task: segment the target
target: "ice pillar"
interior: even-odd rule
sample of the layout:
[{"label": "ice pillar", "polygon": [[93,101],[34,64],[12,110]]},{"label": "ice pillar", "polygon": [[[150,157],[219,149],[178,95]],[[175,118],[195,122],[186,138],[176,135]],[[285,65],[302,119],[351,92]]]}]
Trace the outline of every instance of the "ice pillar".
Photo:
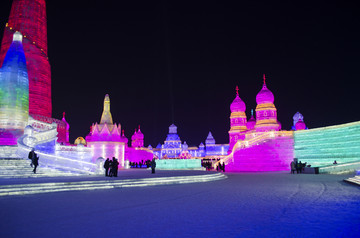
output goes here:
[{"label": "ice pillar", "polygon": [[28,74],[26,64],[26,60],[22,43],[22,34],[16,31],[13,36],[13,40],[8,51],[7,52],[2,66],[0,70],[0,145],[17,145],[17,139],[23,134],[24,129],[28,122],[29,108],[29,85]]}]

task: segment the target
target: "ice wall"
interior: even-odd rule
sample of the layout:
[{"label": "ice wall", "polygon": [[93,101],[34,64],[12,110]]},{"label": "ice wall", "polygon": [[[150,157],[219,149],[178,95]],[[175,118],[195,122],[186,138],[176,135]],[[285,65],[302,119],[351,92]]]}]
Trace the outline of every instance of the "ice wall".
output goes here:
[{"label": "ice wall", "polygon": [[234,153],[232,162],[228,163],[226,166],[226,171],[231,172],[252,172],[275,171],[281,171],[290,170],[290,164],[293,159],[293,140],[292,136],[286,136],[284,137],[278,137],[260,142],[257,144],[246,148],[242,148],[238,150]]},{"label": "ice wall", "polygon": [[306,130],[298,131],[294,131],[294,137],[295,157],[302,162],[306,162],[313,167],[331,165],[336,160],[338,164],[360,161],[360,121],[356,122],[339,125]]}]

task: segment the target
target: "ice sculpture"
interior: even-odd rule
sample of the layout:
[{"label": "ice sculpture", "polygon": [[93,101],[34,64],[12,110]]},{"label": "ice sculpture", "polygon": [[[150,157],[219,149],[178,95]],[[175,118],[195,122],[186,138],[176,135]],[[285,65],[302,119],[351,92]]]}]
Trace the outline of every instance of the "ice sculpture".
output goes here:
[{"label": "ice sculpture", "polygon": [[12,43],[12,36],[16,30],[20,32],[24,35],[23,44],[24,50],[27,61],[27,65],[29,81],[29,115],[38,115],[48,117],[52,117],[51,86],[51,72],[47,52],[47,20],[45,0],[14,0],[12,6],[9,18],[5,28],[1,44],[0,59],[0,66],[2,65],[7,51]]},{"label": "ice sculpture", "polygon": [[29,108],[29,83],[24,50],[22,44],[22,37],[21,33],[17,32],[13,34],[13,41],[6,55],[1,69],[0,70],[0,145],[17,145],[17,139],[23,134],[24,129],[28,122]]}]

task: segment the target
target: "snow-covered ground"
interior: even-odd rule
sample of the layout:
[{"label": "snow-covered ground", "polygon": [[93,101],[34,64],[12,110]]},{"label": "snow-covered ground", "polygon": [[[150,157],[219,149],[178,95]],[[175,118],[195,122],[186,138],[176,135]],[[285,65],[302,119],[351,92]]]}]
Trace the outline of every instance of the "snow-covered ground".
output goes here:
[{"label": "snow-covered ground", "polygon": [[[0,237],[194,237],[360,237],[360,187],[342,181],[352,175],[323,175],[272,173],[246,174],[236,174],[226,173],[227,179],[204,183],[153,186],[147,187],[64,192],[17,196],[8,196],[0,197]],[[1,184],[17,184],[27,182],[49,182],[57,179],[39,178],[31,178],[31,180],[0,180]],[[147,169],[134,172],[123,171],[118,179],[150,176]],[[157,171],[156,176],[163,176],[197,174],[206,172]],[[90,179],[104,179],[104,177],[90,178],[84,177],[83,180]],[[56,181],[68,181],[73,178],[63,178]],[[74,178],[79,181],[80,177]]]}]

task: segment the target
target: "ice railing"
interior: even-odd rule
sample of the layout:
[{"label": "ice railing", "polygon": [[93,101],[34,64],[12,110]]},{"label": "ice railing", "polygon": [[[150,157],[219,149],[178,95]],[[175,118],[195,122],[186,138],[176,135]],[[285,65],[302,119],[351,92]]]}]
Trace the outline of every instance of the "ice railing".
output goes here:
[{"label": "ice railing", "polygon": [[90,174],[97,173],[101,172],[101,165],[85,161],[83,160],[91,160],[85,156],[79,156],[77,159],[73,154],[68,156],[56,153],[56,147],[55,142],[57,138],[57,127],[56,123],[49,124],[44,122],[33,120],[35,119],[30,118],[29,123],[32,127],[27,127],[23,136],[18,139],[18,149],[17,154],[23,158],[27,158],[28,154],[32,148],[42,144],[54,142],[54,149],[53,147],[54,154],[40,149],[36,151],[39,157],[39,162],[41,166],[49,167],[65,171],[76,173],[83,173]]},{"label": "ice railing", "polygon": [[292,137],[294,132],[290,131],[270,131],[268,132],[257,132],[247,134],[245,140],[238,140],[236,144],[234,146],[231,153],[215,163],[214,166],[215,168],[218,164],[219,163],[223,163],[223,161],[226,165],[232,162],[234,162],[234,158],[233,157],[234,153],[240,150],[241,149],[248,148],[257,145],[261,144],[271,139],[273,139],[277,137]]}]

